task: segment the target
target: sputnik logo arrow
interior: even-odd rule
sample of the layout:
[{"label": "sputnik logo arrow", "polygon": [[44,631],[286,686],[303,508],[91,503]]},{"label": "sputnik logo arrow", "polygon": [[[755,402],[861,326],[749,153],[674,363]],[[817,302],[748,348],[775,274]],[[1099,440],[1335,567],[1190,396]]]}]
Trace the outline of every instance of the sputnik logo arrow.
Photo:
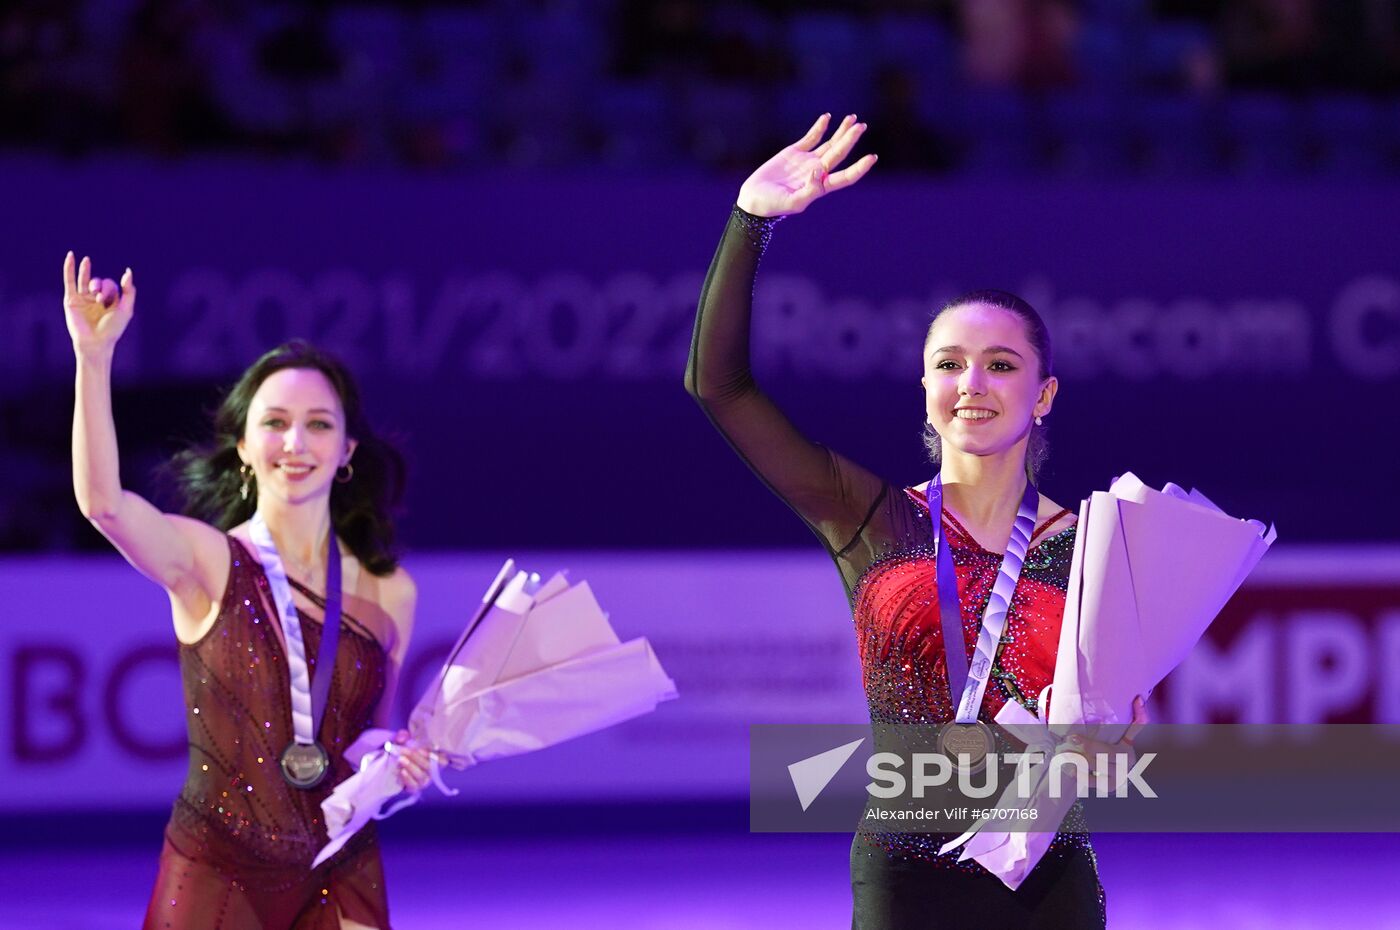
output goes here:
[{"label": "sputnik logo arrow", "polygon": [[810,805],[820,794],[860,745],[864,742],[863,738],[793,763],[787,767],[803,811],[807,810]]}]

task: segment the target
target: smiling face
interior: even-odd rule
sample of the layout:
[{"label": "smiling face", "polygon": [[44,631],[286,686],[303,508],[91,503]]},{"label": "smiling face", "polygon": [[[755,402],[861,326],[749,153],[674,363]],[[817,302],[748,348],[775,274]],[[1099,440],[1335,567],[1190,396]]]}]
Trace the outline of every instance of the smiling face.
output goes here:
[{"label": "smiling face", "polygon": [[1049,413],[1058,386],[1055,377],[1042,377],[1042,360],[1029,339],[1026,322],[1012,311],[984,303],[970,303],[942,312],[931,326],[924,353],[924,378],[927,418],[947,448],[974,455],[995,455],[1026,443],[1035,417]]},{"label": "smiling face", "polygon": [[328,378],[319,370],[304,368],[283,368],[267,376],[254,393],[238,448],[239,458],[254,471],[260,498],[271,496],[289,503],[299,503],[321,497],[328,498],[337,468],[349,462],[356,441],[347,436],[341,400]]}]

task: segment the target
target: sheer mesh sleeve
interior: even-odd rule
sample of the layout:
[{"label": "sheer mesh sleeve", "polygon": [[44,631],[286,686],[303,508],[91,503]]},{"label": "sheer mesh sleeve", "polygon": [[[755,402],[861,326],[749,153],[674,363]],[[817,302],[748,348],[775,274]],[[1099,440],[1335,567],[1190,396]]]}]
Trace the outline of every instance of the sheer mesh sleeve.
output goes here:
[{"label": "sheer mesh sleeve", "polygon": [[750,322],[757,267],[778,219],[756,217],[735,206],[707,275],[700,298],[686,376],[687,387],[712,422],[751,469],[823,540],[833,558],[852,545],[889,491],[883,481],[842,456],[805,438],[757,384],[750,367]]}]

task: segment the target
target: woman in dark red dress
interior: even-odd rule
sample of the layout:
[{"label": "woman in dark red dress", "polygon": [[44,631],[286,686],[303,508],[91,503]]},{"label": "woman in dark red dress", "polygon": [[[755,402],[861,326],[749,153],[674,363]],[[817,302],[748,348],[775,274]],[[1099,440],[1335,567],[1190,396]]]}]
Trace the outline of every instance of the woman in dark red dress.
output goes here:
[{"label": "woman in dark red dress", "polygon": [[[73,446],[75,494],[82,512],[138,570],[168,591],[179,649],[190,749],[189,773],[170,819],[144,926],[151,928],[389,928],[382,868],[373,829],[366,829],[333,858],[314,871],[309,864],[327,839],[319,804],[352,769],[341,753],[371,724],[385,726],[412,626],[416,591],[393,551],[390,511],[402,488],[402,460],[365,422],[354,383],[339,362],[303,342],[288,343],[267,353],[243,374],[216,414],[214,443],[179,455],[175,463],[192,517],[164,513],[121,485],[109,381],[115,347],[134,313],[135,287],[129,268],[119,284],[91,277],[88,258],[77,264],[71,252],[64,262],[65,314],[77,361]],[[420,789],[428,781],[425,751],[404,750],[398,774],[405,788]]]},{"label": "woman in dark red dress", "polygon": [[[754,383],[748,349],[752,296],[759,261],[781,217],[802,212],[816,198],[857,182],[876,162],[873,154],[837,171],[866,128],[849,116],[824,143],[829,117],[822,116],[803,139],[779,152],[744,183],[702,290],[687,374],[687,388],[738,453],[820,539],[840,572],[852,605],[866,694],[874,723],[943,725],[956,717],[942,627],[960,628],[959,661],[966,663],[977,646],[983,618],[1015,532],[1024,533],[1024,560],[1006,606],[1004,630],[990,641],[990,676],[975,719],[989,723],[1008,699],[1035,710],[1037,697],[1052,677],[1075,531],[1073,513],[1034,491],[1035,470],[1044,452],[1043,423],[1057,394],[1047,330],[1035,310],[1013,295],[991,290],[965,295],[938,311],[929,329],[923,353],[928,445],[939,470],[942,504],[930,513],[929,484],[904,488],[890,484],[844,456],[806,439]],[[1104,926],[1103,896],[1089,839],[1070,820],[1025,882],[1014,892],[976,863],[938,852],[946,834],[858,832],[850,852],[855,926],[867,928],[1075,928]],[[958,594],[950,618],[941,617],[933,532],[940,524]],[[1146,721],[1139,701],[1134,720]]]}]

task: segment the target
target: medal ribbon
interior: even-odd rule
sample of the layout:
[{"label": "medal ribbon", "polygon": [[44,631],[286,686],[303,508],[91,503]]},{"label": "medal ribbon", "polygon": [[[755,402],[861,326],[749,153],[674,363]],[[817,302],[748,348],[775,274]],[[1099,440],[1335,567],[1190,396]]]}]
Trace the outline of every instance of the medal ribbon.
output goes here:
[{"label": "medal ribbon", "polygon": [[1028,481],[980,626],[975,651],[969,667],[965,654],[961,610],[951,547],[944,544],[942,523],[943,495],[940,472],[929,485],[926,496],[932,523],[937,573],[937,585],[946,664],[950,695],[960,695],[955,719],[959,723],[975,723],[982,703],[1015,588],[1018,581],[1034,527],[1039,498],[1036,488]]},{"label": "medal ribbon", "polygon": [[310,677],[301,625],[280,555],[261,513],[256,512],[249,524],[249,530],[272,593],[286,646],[294,740],[302,745],[314,745],[325,712],[334,666],[334,659],[339,636],[342,607],[341,561],[334,531],[329,532],[329,545],[325,615],[314,680]]}]

